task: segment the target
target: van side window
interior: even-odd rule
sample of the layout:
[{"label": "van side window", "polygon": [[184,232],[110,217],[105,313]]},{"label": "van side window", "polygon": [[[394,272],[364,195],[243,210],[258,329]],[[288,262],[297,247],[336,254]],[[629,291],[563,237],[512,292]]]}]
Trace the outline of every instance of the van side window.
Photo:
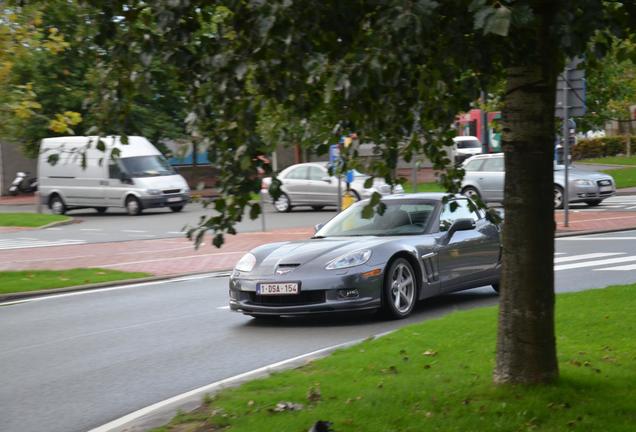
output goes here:
[{"label": "van side window", "polygon": [[110,159],[108,163],[109,173],[109,178],[114,179],[119,179],[121,178],[121,174],[122,172],[116,160],[115,160]]}]

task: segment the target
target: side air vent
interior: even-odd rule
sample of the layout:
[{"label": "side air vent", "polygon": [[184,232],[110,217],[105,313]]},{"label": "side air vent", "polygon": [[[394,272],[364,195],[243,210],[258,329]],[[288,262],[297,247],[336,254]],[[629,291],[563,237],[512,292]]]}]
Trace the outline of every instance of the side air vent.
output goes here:
[{"label": "side air vent", "polygon": [[425,280],[429,283],[434,282],[439,280],[439,275],[437,263],[437,253],[432,252],[427,254],[426,254],[421,257],[422,262],[424,271],[424,276]]}]

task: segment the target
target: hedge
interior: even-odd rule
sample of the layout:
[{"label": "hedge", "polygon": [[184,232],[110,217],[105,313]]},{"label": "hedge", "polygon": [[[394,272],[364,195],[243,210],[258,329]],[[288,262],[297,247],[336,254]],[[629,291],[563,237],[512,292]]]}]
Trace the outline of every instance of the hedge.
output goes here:
[{"label": "hedge", "polygon": [[[582,159],[614,156],[625,153],[627,136],[612,136],[608,137],[587,139],[581,139],[575,144],[571,151],[572,159],[577,160]],[[631,136],[631,153],[636,155],[636,136]]]}]

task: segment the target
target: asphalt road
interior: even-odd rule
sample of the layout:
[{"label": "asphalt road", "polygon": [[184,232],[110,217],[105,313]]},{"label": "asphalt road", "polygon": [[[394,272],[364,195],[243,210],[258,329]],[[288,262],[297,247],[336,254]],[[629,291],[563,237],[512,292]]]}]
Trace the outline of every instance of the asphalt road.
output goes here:
[{"label": "asphalt road", "polygon": [[[408,320],[385,322],[368,315],[325,316],[268,323],[259,323],[248,317],[230,312],[227,308],[227,278],[208,278],[178,280],[132,287],[54,296],[0,307],[0,408],[0,429],[4,432],[57,431],[62,432],[85,431],[143,407],[212,382],[292,357],[343,342],[366,337],[408,324],[440,316],[451,311],[496,303],[497,299],[490,288],[481,288],[422,302]],[[557,239],[555,261],[557,291],[562,292],[636,281],[636,231]]]},{"label": "asphalt road", "polygon": [[[189,203],[181,213],[173,213],[166,209],[151,209],[138,216],[129,216],[124,211],[110,210],[103,216],[91,209],[73,211],[68,214],[80,222],[41,230],[32,230],[0,234],[0,248],[23,244],[27,248],[30,243],[45,247],[47,241],[53,246],[56,242],[75,243],[92,243],[177,237],[184,237],[183,227],[189,225],[196,225],[201,216],[212,216],[212,209],[205,209],[199,203]],[[327,221],[336,215],[335,208],[318,211],[302,208],[295,209],[289,213],[277,213],[270,204],[266,204],[265,211],[266,230],[312,226]],[[243,221],[237,224],[237,232],[262,231],[261,219],[251,220],[246,216]],[[0,206],[0,211],[36,211],[34,206]]]},{"label": "asphalt road", "polygon": [[[111,209],[104,215],[100,215],[91,209],[74,211],[70,213],[79,223],[39,230],[34,230],[0,234],[0,249],[67,244],[92,243],[176,237],[184,237],[183,226],[196,224],[201,216],[210,215],[212,210],[202,208],[201,204],[191,203],[180,213],[173,213],[166,209],[151,209],[138,216],[129,216],[122,210]],[[329,209],[314,211],[308,208],[298,208],[289,213],[278,213],[270,205],[266,204],[265,218],[267,230],[313,226],[327,221],[336,215],[335,209]],[[617,196],[605,200],[600,206],[590,207],[585,204],[571,204],[570,208],[572,212],[599,211],[636,211],[636,196]],[[251,220],[247,216],[237,226],[238,232],[246,232],[261,231],[261,219]],[[0,206],[0,212],[13,211],[36,211],[34,206],[5,206]]]}]

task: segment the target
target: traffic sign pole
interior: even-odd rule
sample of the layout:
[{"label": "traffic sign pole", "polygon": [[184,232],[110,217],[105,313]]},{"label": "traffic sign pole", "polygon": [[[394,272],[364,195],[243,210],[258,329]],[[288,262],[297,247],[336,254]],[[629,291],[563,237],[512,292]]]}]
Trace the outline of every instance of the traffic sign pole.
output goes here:
[{"label": "traffic sign pole", "polygon": [[563,130],[562,134],[563,138],[563,154],[565,167],[564,178],[563,202],[564,214],[564,227],[569,227],[569,135],[568,112],[568,79],[569,70],[567,67],[564,72],[563,86],[563,90],[564,103],[562,108],[563,110]]}]

